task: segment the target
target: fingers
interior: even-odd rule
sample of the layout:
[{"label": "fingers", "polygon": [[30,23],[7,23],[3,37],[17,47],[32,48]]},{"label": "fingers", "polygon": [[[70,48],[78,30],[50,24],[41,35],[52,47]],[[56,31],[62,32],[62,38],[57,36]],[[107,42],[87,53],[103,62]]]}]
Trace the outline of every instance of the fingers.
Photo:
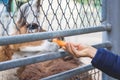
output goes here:
[{"label": "fingers", "polygon": [[73,55],[73,56],[78,57],[77,52],[78,54],[77,48],[71,43],[67,43],[66,46],[66,50]]},{"label": "fingers", "polygon": [[87,57],[88,56],[87,53],[87,48],[80,50],[76,49],[73,45],[69,45],[71,46],[71,50],[73,55],[78,58],[81,57]]},{"label": "fingers", "polygon": [[86,45],[80,44],[74,44],[70,43],[79,50],[81,50],[87,47]]},{"label": "fingers", "polygon": [[72,43],[67,43],[66,46],[66,50],[71,53],[73,54],[73,53],[71,49],[71,48],[70,44]]},{"label": "fingers", "polygon": [[74,56],[78,58],[79,58],[79,53],[78,49],[71,44],[70,43],[71,50]]},{"label": "fingers", "polygon": [[[81,57],[86,57],[87,55],[87,46],[77,45],[75,47],[75,45],[71,43],[67,43],[64,49],[65,50],[67,51],[74,56],[78,58]],[[79,47],[81,48],[78,48]]]}]

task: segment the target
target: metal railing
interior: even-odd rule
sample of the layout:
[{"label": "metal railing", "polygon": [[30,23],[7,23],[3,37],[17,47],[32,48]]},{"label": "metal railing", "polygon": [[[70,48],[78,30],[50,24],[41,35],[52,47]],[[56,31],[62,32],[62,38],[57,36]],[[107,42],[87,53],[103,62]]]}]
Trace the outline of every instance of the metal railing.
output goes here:
[{"label": "metal railing", "polygon": [[[0,63],[0,70],[4,70],[17,67],[26,65],[35,63],[39,62],[48,61],[46,60],[51,60],[64,57],[68,55],[69,54],[63,51],[59,52],[51,52],[39,55],[25,58],[13,60],[11,60],[3,62]],[[103,47],[104,48],[110,48],[111,47],[111,43],[109,42],[104,43],[95,45],[92,45],[97,48]]]},{"label": "metal railing", "polygon": [[[7,4],[3,2],[3,4],[0,4],[2,8],[1,7],[0,18],[0,42],[0,46],[12,44],[14,44],[26,42],[41,40],[54,38],[55,37],[65,37],[70,36],[83,34],[97,32],[110,31],[111,29],[111,25],[106,23],[105,24],[101,24],[101,22],[103,22],[101,18],[101,9],[102,5],[101,0],[34,0],[28,1],[21,6],[19,5],[18,4],[17,0],[9,0],[11,4]],[[68,55],[69,54],[63,51],[62,51],[60,52],[50,52],[49,54],[47,53],[41,55],[24,58],[6,61],[4,62],[0,62],[0,71],[22,66],[39,62],[41,62],[58,58],[64,57]],[[63,80],[67,79],[72,80],[85,80],[79,76],[79,75],[83,73],[84,74],[83,72],[87,72],[92,71],[95,69],[92,65],[88,65],[84,66],[73,69],[60,73],[41,79],[44,80]],[[18,24],[23,24],[24,22],[27,26],[27,24],[36,23],[39,27],[38,29],[44,28],[44,29],[49,32],[40,32],[27,34],[11,35],[15,30],[19,31],[20,27],[25,25],[23,25],[19,26]],[[111,47],[111,43],[109,42],[105,42],[100,44],[94,45],[93,46],[97,48],[104,47],[102,48],[107,48]],[[94,70],[94,73],[90,75],[93,76],[92,79],[93,80],[100,80],[98,79],[100,75],[99,71],[95,72]],[[7,11],[8,5],[12,7],[9,7],[11,11]],[[96,77],[94,76],[98,74],[98,76]],[[22,20],[24,21],[23,23]]]}]

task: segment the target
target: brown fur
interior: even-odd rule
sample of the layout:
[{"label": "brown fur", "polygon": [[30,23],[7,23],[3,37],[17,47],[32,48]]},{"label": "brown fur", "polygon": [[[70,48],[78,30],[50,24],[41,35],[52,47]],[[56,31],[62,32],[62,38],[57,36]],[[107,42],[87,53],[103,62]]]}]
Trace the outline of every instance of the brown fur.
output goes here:
[{"label": "brown fur", "polygon": [[34,64],[26,66],[25,70],[22,72],[23,73],[19,75],[20,80],[40,80],[38,79],[43,78],[51,75],[65,71],[79,66],[81,64],[82,66],[82,63],[76,63],[78,62],[74,59],[69,60],[65,61],[65,60],[61,58],[62,59],[51,60],[47,61]]},{"label": "brown fur", "polygon": [[[19,51],[20,48],[27,46],[37,46],[42,44],[44,42],[41,40],[39,41],[28,42],[17,44],[11,45],[14,49],[15,51]],[[28,33],[27,29],[30,24],[26,24],[28,25],[23,25],[25,26],[20,27],[19,31],[16,31],[13,35],[27,34],[29,34],[29,31]],[[47,30],[41,29],[39,32],[45,32]],[[33,25],[37,25],[38,26],[37,24],[33,23],[31,24]],[[38,29],[37,27],[36,32],[38,32]]]},{"label": "brown fur", "polygon": [[[41,39],[40,41],[26,42],[25,43],[13,44],[4,46],[0,46],[0,63],[2,61],[11,60],[12,58],[13,53],[19,51],[19,49],[24,47],[27,46],[37,46],[42,44],[43,42]],[[25,26],[20,27],[19,31],[17,31],[12,35],[24,34],[28,34],[27,31],[27,26],[30,24],[26,25],[23,25]],[[42,29],[41,32],[46,31]],[[35,30],[38,31],[38,29]],[[33,24],[34,24],[34,23],[33,22]]]},{"label": "brown fur", "polygon": [[[20,79],[21,80],[37,80],[41,78],[45,77],[61,72],[74,68],[80,65],[84,65],[81,63],[76,63],[79,61],[77,61],[73,58],[74,59],[66,60],[61,58],[61,59],[52,60],[38,63],[29,65],[27,66],[20,67],[17,71],[17,75]],[[10,60],[12,59],[12,55],[17,51],[19,51],[19,49],[24,47],[27,46],[37,46],[42,44],[44,42],[42,41],[36,41],[32,42],[29,42],[17,44],[15,44],[4,46],[0,46],[0,62],[3,61]],[[27,27],[29,24],[26,23],[26,19],[25,19],[22,17],[21,16],[17,23],[17,28],[18,26],[19,31],[17,31],[12,35],[27,34],[28,34]],[[40,6],[39,2],[40,4],[40,0],[38,0],[37,5],[38,11],[39,9],[38,7]],[[36,32],[42,31],[46,31],[44,30],[40,30],[36,29]],[[90,77],[89,80],[91,80]],[[88,80],[87,78],[86,80]]]},{"label": "brown fur", "polygon": [[[20,80],[37,80],[41,78],[45,77],[61,72],[77,67],[80,65],[84,65],[83,64],[79,62],[78,64],[77,62],[79,61],[75,61],[77,60],[73,58],[67,59],[65,59],[61,58],[61,59],[52,60],[38,63],[29,65],[27,66],[20,67],[17,71],[17,75]],[[41,41],[36,41],[32,42],[28,42],[24,43],[16,44],[5,46],[0,46],[0,61],[2,61],[11,60],[12,58],[13,53],[17,51],[20,51],[18,50],[22,47],[29,46],[37,46],[41,44],[43,42]],[[25,34],[27,32],[26,29],[28,27],[23,26],[25,27],[22,27],[20,28],[21,34]],[[19,34],[19,32],[17,32],[13,35],[18,34]],[[91,78],[87,79],[85,80],[91,80]]]},{"label": "brown fur", "polygon": [[0,46],[0,62],[12,59],[12,57],[14,50],[13,51],[12,47],[8,46]]}]

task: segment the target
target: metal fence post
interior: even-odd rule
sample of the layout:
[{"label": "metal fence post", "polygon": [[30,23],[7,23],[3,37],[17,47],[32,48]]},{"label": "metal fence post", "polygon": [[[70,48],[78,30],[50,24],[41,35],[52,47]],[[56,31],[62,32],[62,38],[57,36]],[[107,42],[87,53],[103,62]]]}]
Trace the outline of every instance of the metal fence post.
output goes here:
[{"label": "metal fence post", "polygon": [[[120,30],[120,8],[119,10],[120,6],[120,0],[113,0],[115,1],[111,0],[102,0],[102,6],[103,4],[102,8],[103,12],[102,10],[102,15],[103,21],[106,25],[108,23],[112,26],[112,30],[109,32],[104,32],[103,35],[103,42],[107,40],[111,42],[112,44],[112,48],[110,50],[116,54],[120,54],[120,32],[119,34]],[[102,80],[117,80],[113,78],[103,73]]]}]

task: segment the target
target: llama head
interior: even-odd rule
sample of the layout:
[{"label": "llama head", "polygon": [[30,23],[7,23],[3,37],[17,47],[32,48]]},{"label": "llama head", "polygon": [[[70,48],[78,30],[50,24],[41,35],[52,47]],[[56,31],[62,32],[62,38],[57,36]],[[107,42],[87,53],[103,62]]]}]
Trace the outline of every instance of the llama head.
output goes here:
[{"label": "llama head", "polygon": [[[31,24],[27,24],[23,26],[19,27],[19,30],[15,30],[17,31],[12,35],[28,34],[38,32],[44,32],[45,30],[39,27],[39,25],[35,23],[29,23]],[[14,46],[14,50],[17,51],[19,51],[21,47],[30,46],[37,46],[43,43],[43,40],[38,40],[40,41],[35,41],[22,43],[12,45]]]}]

